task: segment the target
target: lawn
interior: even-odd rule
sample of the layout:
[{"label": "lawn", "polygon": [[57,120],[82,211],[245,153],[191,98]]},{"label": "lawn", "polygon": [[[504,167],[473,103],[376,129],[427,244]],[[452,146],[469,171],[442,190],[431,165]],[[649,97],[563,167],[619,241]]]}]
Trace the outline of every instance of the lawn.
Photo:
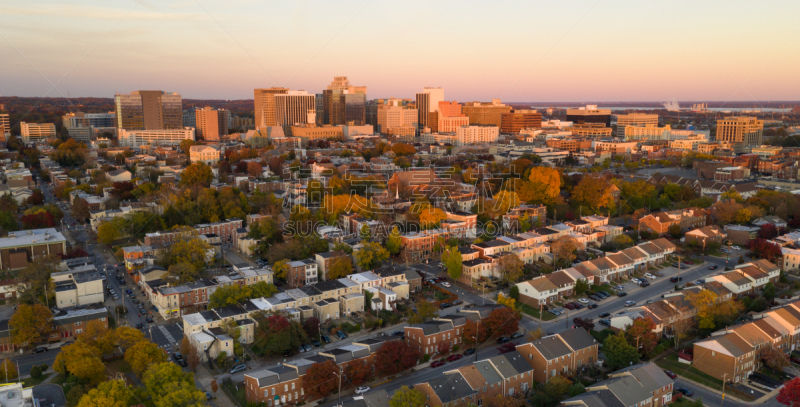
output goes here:
[{"label": "lawn", "polygon": [[539,314],[539,309],[530,306],[526,304],[520,303],[516,303],[517,309],[523,312],[536,318],[542,319],[545,321],[551,320],[556,318],[556,316],[546,311],[545,310],[544,314],[541,318]]},{"label": "lawn", "polygon": [[242,385],[238,386],[238,390],[234,384],[229,382],[230,383],[224,383],[221,387],[222,390],[241,407],[244,407],[248,405],[246,398],[246,388]]},{"label": "lawn", "polygon": [[31,377],[22,380],[24,389],[25,388],[34,386],[39,384],[50,376],[56,373],[45,373],[38,379],[34,379]]},{"label": "lawn", "polygon": [[436,291],[434,296],[437,301],[443,301],[450,297],[450,296],[439,291]]},{"label": "lawn", "polygon": [[[722,390],[722,380],[718,379],[696,369],[690,365],[679,362],[676,354],[669,354],[668,356],[657,359],[655,363],[663,369],[670,370],[684,378],[714,389],[720,391]],[[744,401],[754,401],[753,397],[732,387],[728,386],[725,391]]]}]

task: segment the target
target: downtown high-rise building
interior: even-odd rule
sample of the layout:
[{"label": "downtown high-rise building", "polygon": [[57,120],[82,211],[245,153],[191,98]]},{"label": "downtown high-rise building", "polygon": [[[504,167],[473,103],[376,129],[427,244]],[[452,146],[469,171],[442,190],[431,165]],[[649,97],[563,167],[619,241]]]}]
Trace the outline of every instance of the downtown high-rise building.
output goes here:
[{"label": "downtown high-rise building", "polygon": [[9,114],[5,113],[0,115],[0,141],[5,142],[7,138],[7,135],[10,135],[10,127]]},{"label": "downtown high-rise building", "polygon": [[346,76],[337,76],[327,88],[323,92],[323,123],[333,125],[343,125],[351,123],[354,125],[363,125],[366,121],[366,105],[367,101],[366,96],[367,90],[366,86],[351,86]]},{"label": "downtown high-rise building", "polygon": [[470,125],[490,125],[492,126],[501,127],[502,121],[502,114],[511,112],[513,107],[503,104],[500,99],[493,99],[490,103],[474,102],[465,103],[462,107],[462,111],[469,119]]},{"label": "downtown high-rise building", "polygon": [[202,137],[205,140],[218,140],[222,137],[227,136],[229,124],[229,115],[227,110],[223,109],[218,110],[211,107],[204,107],[204,108],[194,110],[194,114],[196,131],[196,136],[198,139]]},{"label": "downtown high-rise building", "polygon": [[762,144],[763,136],[763,120],[759,120],[754,117],[738,117],[734,116],[717,120],[716,135],[715,141],[726,142],[743,146],[757,146]]},{"label": "downtown high-rise building", "polygon": [[115,98],[116,128],[120,129],[133,130],[183,129],[183,120],[182,99],[180,94],[172,92],[165,92],[157,90],[144,90],[142,91],[134,91],[129,94],[123,93],[116,93]]},{"label": "downtown high-rise building", "polygon": [[316,124],[316,104],[315,95],[302,90],[290,91],[284,94],[277,94],[274,96],[275,104],[275,110],[276,126],[291,126],[301,124]]},{"label": "downtown high-rise building", "polygon": [[440,87],[435,88],[431,87],[425,87],[422,92],[416,94],[416,107],[418,111],[418,124],[421,129],[429,126],[429,113],[438,111],[439,103],[444,101],[444,90]]},{"label": "downtown high-rise building", "polygon": [[255,125],[257,129],[261,127],[270,126],[276,126],[275,95],[282,94],[286,94],[289,90],[288,88],[276,87],[268,88],[254,89],[254,103]]}]

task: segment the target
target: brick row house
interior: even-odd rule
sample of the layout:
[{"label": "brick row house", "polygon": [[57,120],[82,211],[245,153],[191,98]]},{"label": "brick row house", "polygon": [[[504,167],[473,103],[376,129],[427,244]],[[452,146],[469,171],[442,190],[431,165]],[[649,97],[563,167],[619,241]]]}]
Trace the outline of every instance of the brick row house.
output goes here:
[{"label": "brick row house", "polygon": [[433,355],[439,352],[441,344],[445,342],[448,350],[454,346],[463,344],[462,338],[467,321],[477,322],[487,317],[493,310],[504,307],[499,304],[488,305],[472,307],[461,311],[418,324],[404,327],[405,337],[405,342],[413,348],[415,348],[423,354]]},{"label": "brick row house", "polygon": [[199,234],[213,234],[219,236],[220,240],[223,244],[228,244],[234,242],[234,237],[237,230],[242,227],[242,220],[238,219],[232,219],[223,221],[205,224],[198,224],[192,229],[187,230],[165,231],[150,233],[145,234],[144,246],[153,246],[155,245],[166,246],[184,238],[188,235]]},{"label": "brick row house", "polygon": [[662,407],[671,403],[674,383],[658,366],[652,363],[633,365],[610,374],[608,379],[602,381],[586,387],[586,392],[561,402],[561,406],[589,407],[610,406]]},{"label": "brick row house", "polygon": [[800,348],[800,302],[795,301],[777,309],[756,316],[753,322],[732,327],[713,333],[709,339],[694,344],[694,349],[692,365],[697,369],[714,377],[723,378],[730,382],[735,383],[746,380],[749,375],[764,366],[761,354],[768,349],[777,349],[786,354]]},{"label": "brick row house", "polygon": [[735,296],[740,297],[747,295],[760,293],[769,282],[777,283],[780,276],[780,267],[775,265],[764,259],[761,259],[753,262],[737,265],[735,269],[706,279],[707,281],[711,280],[719,282]]},{"label": "brick row house", "polygon": [[689,230],[699,228],[707,225],[708,214],[705,210],[697,208],[686,208],[679,210],[649,214],[643,217],[639,221],[639,231],[656,233],[663,236],[667,234],[670,226],[677,225],[681,227],[681,230],[685,232]]},{"label": "brick row house", "polygon": [[575,328],[552,335],[547,336],[535,341],[518,345],[516,349],[533,368],[534,381],[538,383],[547,383],[549,379],[558,375],[564,375],[576,372],[582,367],[596,362],[598,358],[599,344],[584,328]]},{"label": "brick row house", "polygon": [[[94,306],[86,308],[80,309],[59,310],[53,315],[51,331],[47,333],[45,342],[52,343],[63,341],[68,342],[72,341],[85,330],[87,324],[92,321],[100,321],[108,329],[108,324],[109,312],[105,307],[99,306]],[[0,354],[4,354],[10,356],[18,347],[11,341],[11,329],[9,325],[9,320],[2,320],[0,323]]]}]

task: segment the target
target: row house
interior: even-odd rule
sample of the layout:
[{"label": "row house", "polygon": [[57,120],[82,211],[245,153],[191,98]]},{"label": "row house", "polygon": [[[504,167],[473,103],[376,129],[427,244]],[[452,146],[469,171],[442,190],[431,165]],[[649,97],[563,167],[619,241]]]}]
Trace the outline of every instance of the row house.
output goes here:
[{"label": "row house", "polygon": [[446,226],[454,236],[465,239],[474,239],[477,235],[477,215],[470,212],[457,211],[453,212],[445,211],[446,219],[451,226]]},{"label": "row house", "polygon": [[716,377],[726,377],[733,383],[745,380],[749,374],[763,367],[762,353],[768,349],[775,349],[788,353],[798,348],[800,341],[800,304],[794,302],[763,314],[753,322],[733,327],[729,327],[721,331],[713,333],[708,340],[695,343],[692,363],[694,367],[706,373]]},{"label": "row house", "polygon": [[734,270],[722,273],[711,277],[707,279],[719,282],[735,296],[740,297],[761,292],[766,284],[770,282],[776,283],[780,275],[780,268],[766,260],[762,259],[757,261],[736,266]]},{"label": "row house", "polygon": [[228,244],[234,242],[234,234],[236,230],[242,227],[242,219],[233,219],[205,224],[198,224],[193,228],[200,234],[215,234],[219,236],[223,244]]},{"label": "row house", "polygon": [[[53,314],[52,325],[49,332],[46,333],[46,343],[52,343],[62,341],[70,341],[74,340],[75,336],[80,335],[91,321],[100,321],[107,329],[109,315],[108,311],[105,307],[99,306],[93,306],[88,308],[78,309],[59,309]],[[17,346],[12,342],[12,330],[9,324],[9,320],[0,320],[0,353],[10,357],[17,350]]]},{"label": "row house", "polygon": [[609,253],[604,257],[582,262],[574,266],[584,275],[592,274],[594,278],[593,283],[599,285],[648,268],[660,264],[671,254],[675,251],[676,246],[666,239],[661,238],[632,247],[616,253]]},{"label": "row house", "polygon": [[161,316],[165,319],[177,318],[184,315],[197,312],[206,308],[211,294],[216,289],[217,285],[209,281],[201,279],[195,282],[176,286],[172,286],[167,282],[163,280],[154,280],[144,283],[147,288],[145,294]]},{"label": "row house", "polygon": [[518,345],[516,349],[526,360],[533,370],[533,380],[539,383],[546,383],[552,378],[558,375],[566,375],[576,372],[584,366],[594,363],[598,360],[599,343],[583,328],[574,328],[527,343]]},{"label": "row house", "polygon": [[537,308],[541,306],[551,305],[562,300],[564,296],[569,296],[573,294],[576,281],[565,269],[559,271],[537,277],[533,279],[516,284],[519,291],[519,301],[530,306]]},{"label": "row house", "polygon": [[138,283],[139,271],[148,266],[153,265],[157,254],[156,250],[150,246],[143,245],[141,246],[130,246],[122,248],[123,254],[123,263],[129,275],[133,276],[135,283]]},{"label": "row house", "polygon": [[319,279],[323,281],[329,279],[328,272],[332,265],[338,261],[342,261],[347,259],[350,257],[347,254],[340,250],[336,251],[320,253],[315,254],[314,260],[315,260],[318,266],[318,273]]},{"label": "row house", "polygon": [[626,406],[649,407],[661,407],[672,403],[672,393],[674,389],[674,382],[665,374],[663,370],[653,363],[635,365],[622,369],[610,374],[608,379],[586,387],[586,392],[561,402],[561,406],[589,407],[602,406]]},{"label": "row house", "polygon": [[417,262],[434,255],[434,247],[442,241],[446,242],[452,237],[451,233],[444,229],[433,229],[416,232],[412,232],[401,235],[402,249],[401,256],[405,261],[412,262]]},{"label": "row house", "polygon": [[463,344],[462,338],[467,321],[471,321],[476,322],[484,319],[490,315],[493,310],[504,307],[500,305],[493,304],[489,305],[477,306],[439,318],[410,326],[404,328],[406,342],[409,346],[417,348],[421,353],[432,355],[438,353],[442,343],[446,343],[447,350],[451,349],[455,345]]},{"label": "row house", "polygon": [[314,284],[318,282],[318,265],[316,261],[311,259],[304,259],[302,260],[292,261],[287,264],[289,268],[286,274],[286,279],[288,286],[294,288],[301,287],[308,284]]},{"label": "row house", "polygon": [[520,224],[521,220],[527,218],[530,227],[538,227],[546,222],[547,214],[547,208],[543,205],[527,205],[523,204],[515,208],[510,209],[502,218],[502,225],[504,230],[517,230],[521,229]]},{"label": "row house", "polygon": [[227,274],[214,277],[213,280],[220,286],[226,286],[235,284],[241,287],[255,284],[259,282],[264,282],[269,284],[273,284],[274,274],[273,270],[269,267],[255,269],[249,267],[241,269],[237,268]]},{"label": "row house", "polygon": [[681,210],[649,214],[643,217],[639,221],[639,232],[647,231],[663,235],[667,234],[670,226],[679,225],[683,231],[693,229],[707,225],[707,214],[703,209],[695,208],[687,208]]},{"label": "row house", "polygon": [[705,248],[709,243],[722,244],[727,240],[727,234],[723,229],[716,225],[709,225],[711,226],[706,226],[686,232],[685,237],[685,242],[688,243],[696,242],[699,246]]}]

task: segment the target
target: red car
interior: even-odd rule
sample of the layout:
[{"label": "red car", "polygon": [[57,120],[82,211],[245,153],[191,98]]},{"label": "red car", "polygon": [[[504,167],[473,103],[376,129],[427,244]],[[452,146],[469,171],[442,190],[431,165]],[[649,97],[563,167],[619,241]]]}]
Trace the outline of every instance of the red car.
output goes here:
[{"label": "red car", "polygon": [[676,379],[677,377],[677,375],[671,371],[669,370],[664,370],[664,372],[668,377],[672,379]]},{"label": "red car", "polygon": [[432,362],[430,366],[432,368],[436,368],[444,365],[445,363],[446,362],[440,360],[438,361]]},{"label": "red car", "polygon": [[455,354],[448,357],[447,356],[447,360],[452,362],[453,361],[459,360],[459,359],[463,358],[463,356],[459,354]]},{"label": "red car", "polygon": [[564,305],[564,307],[571,310],[575,309],[575,305],[572,303],[568,303]]},{"label": "red car", "polygon": [[516,345],[512,342],[508,342],[503,345],[497,348],[500,354],[502,354],[514,351],[516,349]]}]

